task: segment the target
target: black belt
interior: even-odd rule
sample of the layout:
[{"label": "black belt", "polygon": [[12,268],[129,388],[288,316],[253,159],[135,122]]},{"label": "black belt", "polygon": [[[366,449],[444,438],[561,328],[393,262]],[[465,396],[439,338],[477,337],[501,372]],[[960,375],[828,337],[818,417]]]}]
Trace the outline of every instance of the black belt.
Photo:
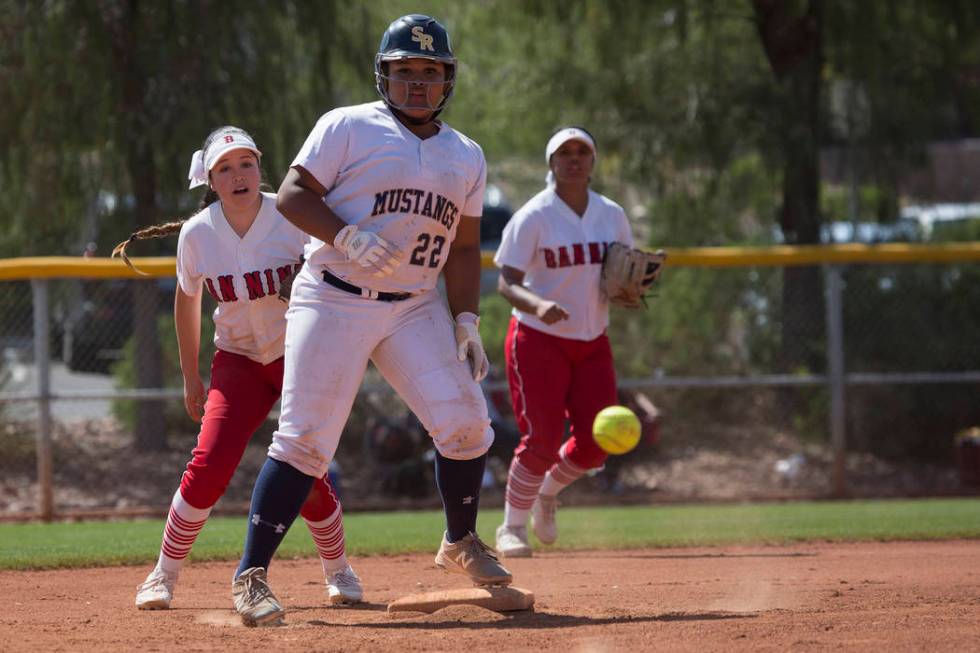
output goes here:
[{"label": "black belt", "polygon": [[322,271],[323,280],[334,287],[352,294],[359,295],[365,298],[389,302],[400,301],[405,300],[413,296],[412,293],[400,292],[381,292],[359,287],[349,283],[339,278],[332,274],[327,270]]}]

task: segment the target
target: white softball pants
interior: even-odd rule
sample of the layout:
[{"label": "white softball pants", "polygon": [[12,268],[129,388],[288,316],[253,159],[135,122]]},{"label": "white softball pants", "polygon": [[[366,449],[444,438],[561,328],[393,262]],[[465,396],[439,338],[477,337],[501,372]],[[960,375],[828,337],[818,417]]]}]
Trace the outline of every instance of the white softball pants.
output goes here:
[{"label": "white softball pants", "polygon": [[331,287],[306,265],[296,277],[286,318],[285,363],[280,421],[268,451],[271,458],[288,463],[309,476],[320,477],[327,472],[370,359],[425,427],[439,452],[446,458],[461,460],[476,458],[487,451],[494,439],[484,395],[471,376],[468,363],[457,361],[453,321],[438,291],[433,290],[403,301],[387,302],[368,299]]}]

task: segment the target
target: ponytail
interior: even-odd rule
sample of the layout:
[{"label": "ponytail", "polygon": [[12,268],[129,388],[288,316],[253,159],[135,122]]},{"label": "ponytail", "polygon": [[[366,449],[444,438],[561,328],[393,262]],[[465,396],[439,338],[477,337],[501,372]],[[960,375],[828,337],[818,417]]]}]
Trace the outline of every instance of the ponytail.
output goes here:
[{"label": "ponytail", "polygon": [[[133,265],[126,253],[126,248],[135,241],[166,237],[179,232],[181,228],[187,219],[151,226],[135,232],[126,240],[118,244],[112,251],[111,257],[120,257],[126,265],[139,274],[145,276],[150,276]],[[199,205],[198,210],[201,211],[219,200],[218,194],[209,187]]]},{"label": "ponytail", "polygon": [[133,241],[165,237],[179,232],[186,220],[182,220],[148,227],[133,233],[128,239],[118,244],[113,250],[111,256],[114,258],[119,256],[127,266],[137,273],[144,276],[149,276],[148,274],[139,269],[131,262],[126,253],[126,249]]}]

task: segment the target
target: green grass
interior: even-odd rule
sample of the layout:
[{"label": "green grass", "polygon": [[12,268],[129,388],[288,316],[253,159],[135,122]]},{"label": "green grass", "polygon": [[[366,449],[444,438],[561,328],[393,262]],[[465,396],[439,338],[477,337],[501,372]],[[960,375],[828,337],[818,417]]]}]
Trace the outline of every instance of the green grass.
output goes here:
[{"label": "green grass", "polygon": [[[831,502],[814,502],[597,508],[563,508],[559,511],[560,543],[552,549],[609,549],[738,544],[774,544],[807,541],[916,540],[963,538],[980,538],[980,498]],[[107,522],[0,524],[0,569],[32,569],[148,563],[156,559],[163,527],[163,519]],[[434,552],[443,526],[442,511],[359,513],[345,515],[348,552],[355,556]],[[193,560],[236,560],[240,554],[246,526],[245,517],[216,517],[208,521],[192,552]],[[280,557],[302,557],[315,555],[310,537],[301,520],[290,531],[279,552]],[[502,514],[498,509],[481,512],[479,531],[490,544]]]}]

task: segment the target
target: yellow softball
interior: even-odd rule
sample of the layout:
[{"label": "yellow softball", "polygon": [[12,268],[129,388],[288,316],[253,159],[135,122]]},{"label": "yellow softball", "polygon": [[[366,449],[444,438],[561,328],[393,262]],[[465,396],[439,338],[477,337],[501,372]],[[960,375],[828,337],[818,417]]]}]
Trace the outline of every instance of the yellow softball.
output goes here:
[{"label": "yellow softball", "polygon": [[596,416],[593,427],[593,437],[598,446],[610,454],[624,454],[632,450],[638,444],[641,434],[641,425],[639,419],[629,408],[619,405],[614,405],[601,410]]}]

